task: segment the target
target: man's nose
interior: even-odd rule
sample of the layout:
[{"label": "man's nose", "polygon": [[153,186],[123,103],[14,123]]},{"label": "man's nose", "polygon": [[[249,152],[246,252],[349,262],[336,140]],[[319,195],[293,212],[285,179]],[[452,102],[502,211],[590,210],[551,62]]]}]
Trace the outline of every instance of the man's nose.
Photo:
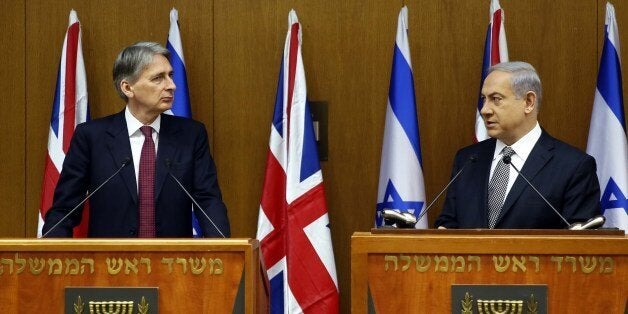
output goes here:
[{"label": "man's nose", "polygon": [[488,104],[485,100],[480,111],[480,114],[483,115],[488,115],[492,113],[492,110]]},{"label": "man's nose", "polygon": [[173,78],[169,76],[167,76],[167,82],[166,89],[168,90],[172,90],[172,91],[176,90],[176,84],[174,82]]}]

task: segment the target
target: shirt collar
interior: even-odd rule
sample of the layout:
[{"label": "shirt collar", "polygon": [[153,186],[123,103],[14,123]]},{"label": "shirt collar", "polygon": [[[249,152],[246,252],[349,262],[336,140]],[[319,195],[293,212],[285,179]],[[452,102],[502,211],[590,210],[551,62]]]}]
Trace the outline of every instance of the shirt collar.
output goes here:
[{"label": "shirt collar", "polygon": [[[534,128],[530,131],[524,136],[516,142],[509,146],[514,150],[516,155],[520,158],[525,161],[531,152],[534,146],[540,137],[542,133],[539,123],[537,122]],[[496,145],[493,159],[499,158],[503,149],[507,145],[499,139],[496,141]]]},{"label": "shirt collar", "polygon": [[[141,126],[145,125],[136,118],[133,115],[130,111],[128,105],[125,110],[125,118],[127,126],[128,132],[129,137],[133,135],[138,132]],[[158,135],[160,131],[161,115],[160,115],[150,124],[149,124]]]}]

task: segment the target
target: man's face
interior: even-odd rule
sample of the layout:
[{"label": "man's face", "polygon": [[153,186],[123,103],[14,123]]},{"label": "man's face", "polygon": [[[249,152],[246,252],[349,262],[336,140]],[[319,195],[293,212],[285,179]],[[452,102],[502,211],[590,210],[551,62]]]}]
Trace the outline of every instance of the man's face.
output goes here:
[{"label": "man's face", "polygon": [[507,145],[511,145],[517,141],[527,133],[531,128],[531,122],[527,114],[531,113],[534,107],[534,100],[531,106],[526,104],[527,97],[517,99],[511,86],[511,80],[512,74],[504,72],[494,71],[486,77],[481,92],[483,100],[483,106],[480,112],[483,118],[489,136],[501,140]]},{"label": "man's face", "polygon": [[129,99],[129,105],[140,115],[144,117],[147,116],[154,118],[158,115],[171,108],[174,100],[174,92],[176,87],[172,79],[173,70],[167,58],[161,55],[154,55],[151,63],[146,66],[135,83],[129,84],[130,93],[126,94]]}]

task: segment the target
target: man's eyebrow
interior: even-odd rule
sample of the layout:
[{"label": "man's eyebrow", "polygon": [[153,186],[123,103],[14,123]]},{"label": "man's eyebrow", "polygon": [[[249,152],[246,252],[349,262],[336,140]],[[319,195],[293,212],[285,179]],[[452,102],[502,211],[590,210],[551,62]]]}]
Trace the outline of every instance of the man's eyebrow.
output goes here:
[{"label": "man's eyebrow", "polygon": [[486,96],[491,97],[498,95],[496,96],[503,96],[501,97],[505,96],[501,93],[497,92],[493,92],[488,95]]}]

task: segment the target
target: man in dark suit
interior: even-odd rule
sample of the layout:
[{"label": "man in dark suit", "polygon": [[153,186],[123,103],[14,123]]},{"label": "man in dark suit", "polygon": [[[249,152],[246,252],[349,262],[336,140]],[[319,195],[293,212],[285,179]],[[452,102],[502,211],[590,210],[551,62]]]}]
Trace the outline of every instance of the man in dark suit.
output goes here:
[{"label": "man in dark suit", "polygon": [[172,79],[173,71],[169,61],[169,51],[156,43],[140,42],[122,50],[114,64],[113,76],[117,92],[126,102],[126,109],[113,115],[78,125],[71,142],[54,195],[53,205],[46,215],[43,233],[49,232],[48,237],[71,237],[73,227],[80,223],[82,208],[63,219],[85,196],[121,168],[120,172],[90,198],[88,237],[192,237],[192,202],[168,172],[178,179],[199,203],[204,213],[195,206],[194,212],[206,237],[230,236],[230,229],[225,206],[222,200],[214,162],[209,152],[207,133],[203,124],[190,119],[162,114],[173,106],[175,85]]},{"label": "man in dark suit", "polygon": [[454,174],[466,165],[465,169],[448,191],[443,210],[434,224],[439,228],[506,228],[510,229],[531,228],[547,229],[556,228],[566,228],[567,224],[558,216],[509,164],[503,162],[504,155],[510,156],[511,162],[570,223],[587,220],[600,213],[599,201],[600,193],[594,158],[571,146],[552,137],[539,126],[537,119],[541,98],[541,82],[534,68],[529,64],[522,62],[506,62],[491,67],[481,91],[484,102],[481,112],[490,139],[461,149],[456,155],[453,170]]}]

